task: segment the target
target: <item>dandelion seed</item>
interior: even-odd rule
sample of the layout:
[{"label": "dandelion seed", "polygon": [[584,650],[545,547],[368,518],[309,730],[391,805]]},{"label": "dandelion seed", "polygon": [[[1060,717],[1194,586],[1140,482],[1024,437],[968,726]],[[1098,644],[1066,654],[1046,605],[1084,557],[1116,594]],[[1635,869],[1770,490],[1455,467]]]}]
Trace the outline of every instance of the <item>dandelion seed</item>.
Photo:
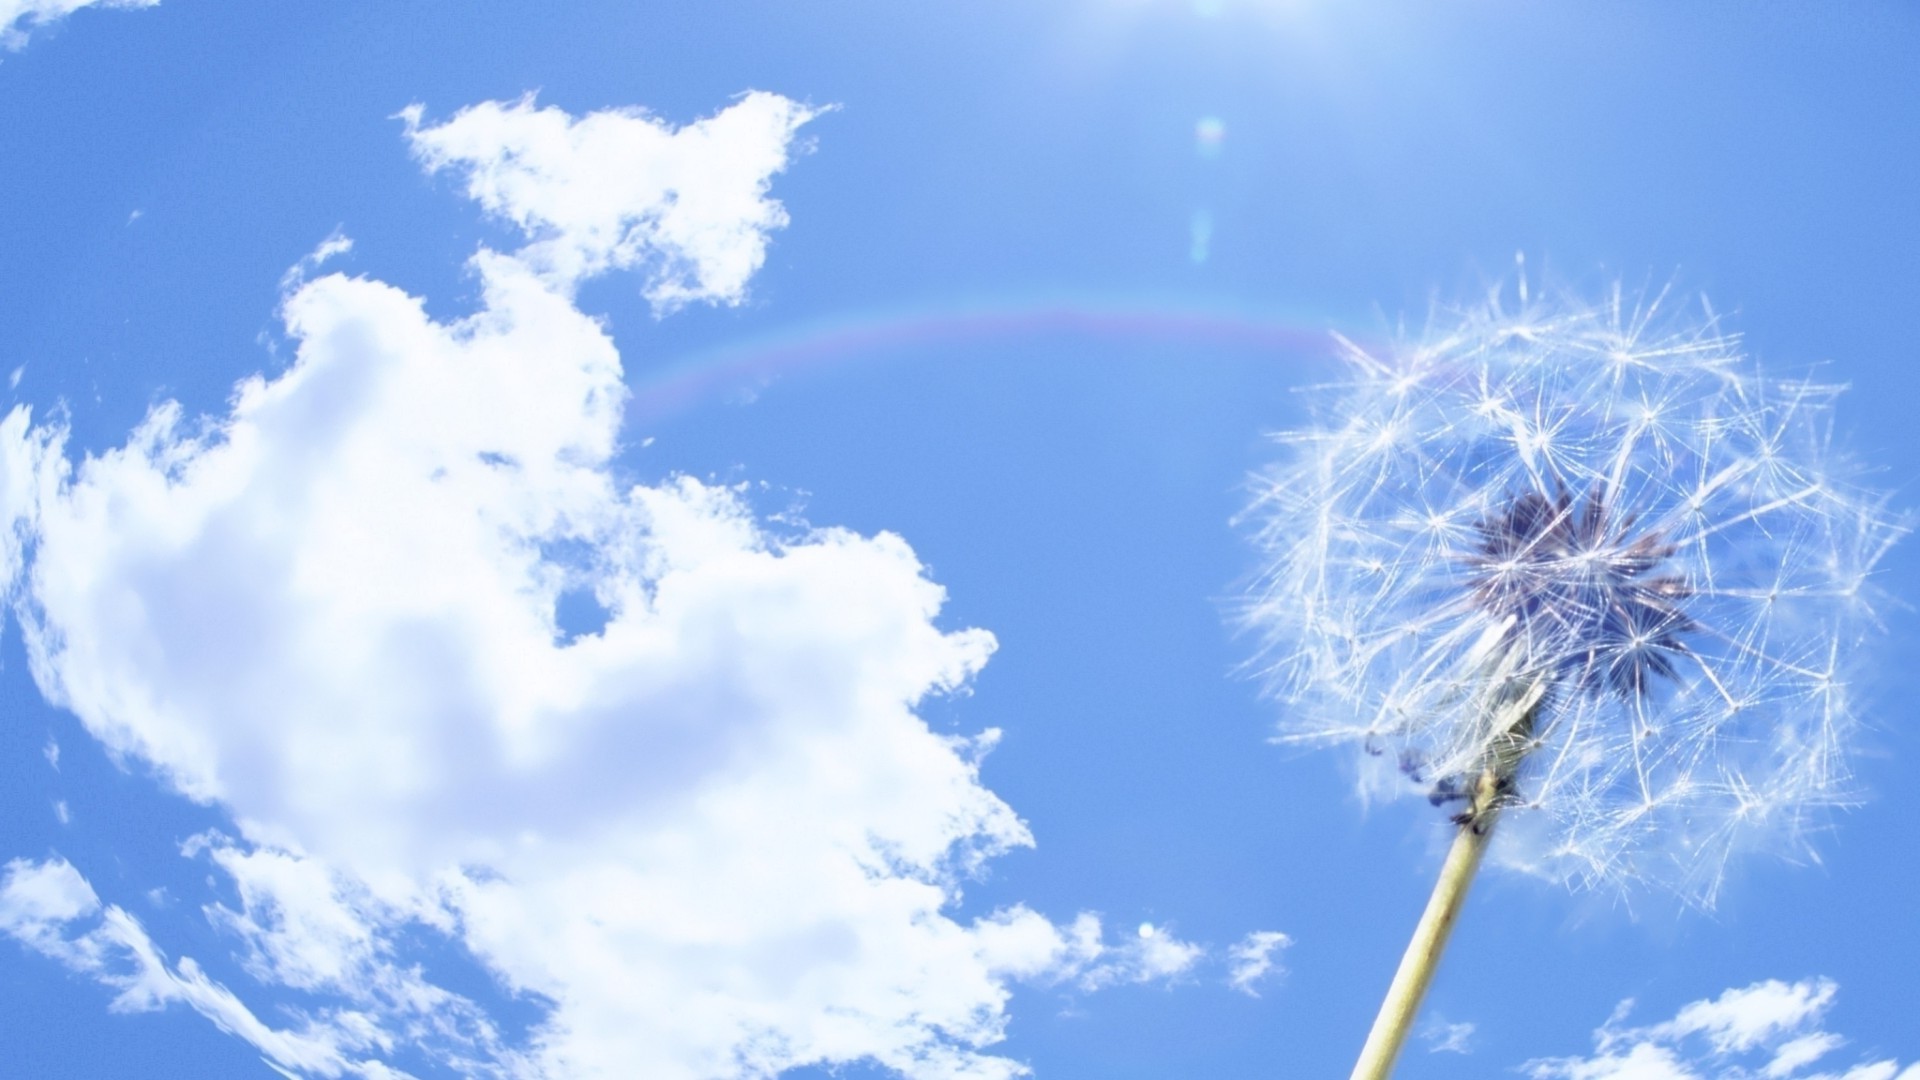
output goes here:
[{"label": "dandelion seed", "polygon": [[1497,290],[1480,306],[1437,316],[1424,339],[1378,356],[1344,342],[1351,380],[1326,390],[1313,427],[1281,436],[1292,456],[1261,478],[1251,515],[1267,562],[1245,620],[1262,635],[1273,688],[1291,702],[1282,738],[1309,743],[1357,743],[1451,813],[1462,829],[1434,902],[1451,886],[1463,897],[1497,817],[1503,818],[1502,860],[1577,887],[1655,882],[1702,906],[1713,904],[1729,857],[1744,849],[1802,849],[1824,810],[1848,800],[1845,748],[1856,724],[1844,660],[1872,622],[1870,579],[1876,560],[1904,530],[1879,496],[1857,485],[1830,440],[1834,386],[1764,377],[1710,315],[1692,323],[1663,311],[1665,297],[1595,306],[1526,292],[1512,308]]}]

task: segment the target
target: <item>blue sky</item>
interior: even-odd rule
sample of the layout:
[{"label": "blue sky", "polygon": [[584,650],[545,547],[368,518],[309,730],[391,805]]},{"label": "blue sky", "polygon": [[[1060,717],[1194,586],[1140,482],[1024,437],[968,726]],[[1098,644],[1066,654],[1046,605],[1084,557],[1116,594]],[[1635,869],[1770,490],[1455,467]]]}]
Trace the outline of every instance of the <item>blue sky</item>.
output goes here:
[{"label": "blue sky", "polygon": [[[0,366],[19,410],[0,429],[0,509],[10,518],[0,734],[0,1071],[27,1077],[510,1076],[1319,1077],[1348,1069],[1437,868],[1449,826],[1420,799],[1363,800],[1354,751],[1273,745],[1294,706],[1262,693],[1256,640],[1232,622],[1262,557],[1240,517],[1263,470],[1340,376],[1332,332],[1372,344],[1519,275],[1587,298],[1670,290],[1691,319],[1705,294],[1757,364],[1844,383],[1833,438],[1903,510],[1920,470],[1911,292],[1920,275],[1920,14],[1903,4],[1339,4],[1299,0],[1076,0],[929,5],[106,2],[0,3]],[[1834,814],[1809,858],[1742,857],[1709,912],[1650,888],[1575,891],[1493,865],[1478,884],[1400,1076],[1893,1078],[1920,1059],[1912,1018],[1914,856],[1912,544],[1880,561],[1883,627],[1855,657],[1854,809]]]}]

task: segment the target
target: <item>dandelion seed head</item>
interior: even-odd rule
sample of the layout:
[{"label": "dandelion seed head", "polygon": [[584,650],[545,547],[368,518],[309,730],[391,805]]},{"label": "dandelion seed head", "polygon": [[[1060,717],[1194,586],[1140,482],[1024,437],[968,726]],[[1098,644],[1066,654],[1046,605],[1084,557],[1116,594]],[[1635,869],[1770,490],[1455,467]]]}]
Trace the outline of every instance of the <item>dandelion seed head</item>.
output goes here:
[{"label": "dandelion seed head", "polygon": [[1496,290],[1479,306],[1438,312],[1422,338],[1376,354],[1343,341],[1348,379],[1318,392],[1314,423],[1279,436],[1287,458],[1259,478],[1250,517],[1266,562],[1245,606],[1275,692],[1289,700],[1282,737],[1303,742],[1359,744],[1443,804],[1488,760],[1488,688],[1504,683],[1534,687],[1538,702],[1505,803],[1503,859],[1579,887],[1654,882],[1711,905],[1730,856],[1747,849],[1804,848],[1825,809],[1850,801],[1845,751],[1858,721],[1848,689],[1849,657],[1873,623],[1873,566],[1905,527],[1832,446],[1833,385],[1764,376],[1711,314],[1692,320],[1667,312],[1663,295],[1593,304],[1521,290],[1518,302]]}]

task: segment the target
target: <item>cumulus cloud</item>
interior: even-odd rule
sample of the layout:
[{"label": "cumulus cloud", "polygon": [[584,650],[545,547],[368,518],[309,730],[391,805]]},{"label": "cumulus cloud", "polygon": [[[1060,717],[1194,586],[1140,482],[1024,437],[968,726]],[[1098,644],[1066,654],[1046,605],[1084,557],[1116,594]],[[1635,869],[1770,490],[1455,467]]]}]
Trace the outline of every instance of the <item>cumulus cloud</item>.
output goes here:
[{"label": "cumulus cloud", "polygon": [[[994,651],[990,633],[939,625],[944,593],[899,536],[768,527],[736,489],[682,477],[631,485],[618,474],[623,363],[601,323],[573,305],[572,287],[593,272],[641,267],[656,304],[736,300],[784,216],[764,195],[809,109],[760,93],[679,131],[631,110],[575,118],[525,102],[477,106],[432,129],[410,116],[408,134],[427,167],[465,169],[473,197],[529,234],[522,250],[477,252],[478,310],[443,322],[394,285],[335,274],[304,280],[346,242],[336,234],[289,279],[282,315],[296,355],[284,373],[241,382],[225,415],[194,419],[175,403],[158,405],[123,446],[72,460],[58,423],[32,426],[21,409],[0,425],[1,499],[32,552],[19,609],[35,681],[120,759],[148,767],[180,793],[228,809],[240,835],[196,837],[183,852],[225,872],[238,899],[206,907],[255,980],[333,1001],[307,1036],[336,1057],[269,1054],[284,1069],[324,1076],[403,1043],[466,1076],[685,1078],[767,1076],[800,1064],[872,1061],[912,1077],[997,1080],[1025,1070],[988,1050],[1002,1035],[1013,981],[1100,987],[1179,977],[1203,950],[1159,931],[1111,944],[1091,914],[1062,926],[1020,905],[965,922],[952,915],[963,882],[993,855],[1033,842],[1025,825],[978,777],[996,734],[938,735],[914,711],[928,696],[961,690]],[[506,996],[541,1014],[525,1039],[506,1040],[480,1005],[426,982],[405,944],[426,932],[479,963]],[[169,992],[235,1030],[182,961]],[[563,634],[556,611],[569,598],[605,612],[597,631]]]},{"label": "cumulus cloud", "polygon": [[1291,938],[1286,934],[1274,931],[1256,931],[1248,935],[1229,949],[1229,986],[1251,996],[1258,996],[1258,985],[1267,979],[1285,972],[1278,962],[1277,954],[1292,944]]},{"label": "cumulus cloud", "polygon": [[0,0],[0,50],[17,51],[26,44],[32,31],[60,21],[75,11],[86,7],[117,8],[139,8],[156,6],[161,0]]},{"label": "cumulus cloud", "polygon": [[1847,1043],[1844,1038],[1824,1030],[1825,1017],[1837,997],[1837,983],[1821,977],[1790,983],[1770,979],[1688,1004],[1669,1020],[1638,1027],[1626,1023],[1635,1002],[1624,1000],[1595,1035],[1593,1056],[1539,1059],[1525,1063],[1520,1071],[1534,1080],[1861,1080],[1920,1080],[1920,1062],[1903,1067],[1894,1059],[1876,1060],[1843,1068],[1819,1065]]},{"label": "cumulus cloud", "polygon": [[558,108],[538,108],[530,96],[509,104],[491,102],[464,109],[443,124],[422,128],[423,108],[415,105],[402,113],[415,154],[430,171],[451,170],[465,175],[468,194],[491,212],[534,238],[520,258],[554,284],[565,286],[612,268],[640,268],[645,276],[645,293],[661,312],[695,301],[738,303],[765,257],[768,233],[788,223],[783,206],[767,196],[772,177],[787,167],[796,130],[820,112],[778,95],[755,91],[715,116],[678,128],[639,109],[603,110],[576,119]]}]

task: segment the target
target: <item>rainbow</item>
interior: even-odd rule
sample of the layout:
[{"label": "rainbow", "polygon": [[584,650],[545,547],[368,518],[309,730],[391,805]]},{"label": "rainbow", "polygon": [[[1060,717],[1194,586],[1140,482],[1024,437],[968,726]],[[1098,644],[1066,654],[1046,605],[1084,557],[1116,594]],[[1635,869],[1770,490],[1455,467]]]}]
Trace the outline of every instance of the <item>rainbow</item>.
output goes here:
[{"label": "rainbow", "polygon": [[1293,356],[1331,356],[1339,323],[1329,318],[1231,307],[1212,302],[1077,298],[1039,301],[986,301],[853,314],[803,321],[636,370],[628,415],[641,419],[661,419],[732,388],[773,377],[826,369],[860,358],[880,354],[908,355],[914,347],[1037,337],[1056,337],[1133,342],[1152,341],[1272,351]]}]

